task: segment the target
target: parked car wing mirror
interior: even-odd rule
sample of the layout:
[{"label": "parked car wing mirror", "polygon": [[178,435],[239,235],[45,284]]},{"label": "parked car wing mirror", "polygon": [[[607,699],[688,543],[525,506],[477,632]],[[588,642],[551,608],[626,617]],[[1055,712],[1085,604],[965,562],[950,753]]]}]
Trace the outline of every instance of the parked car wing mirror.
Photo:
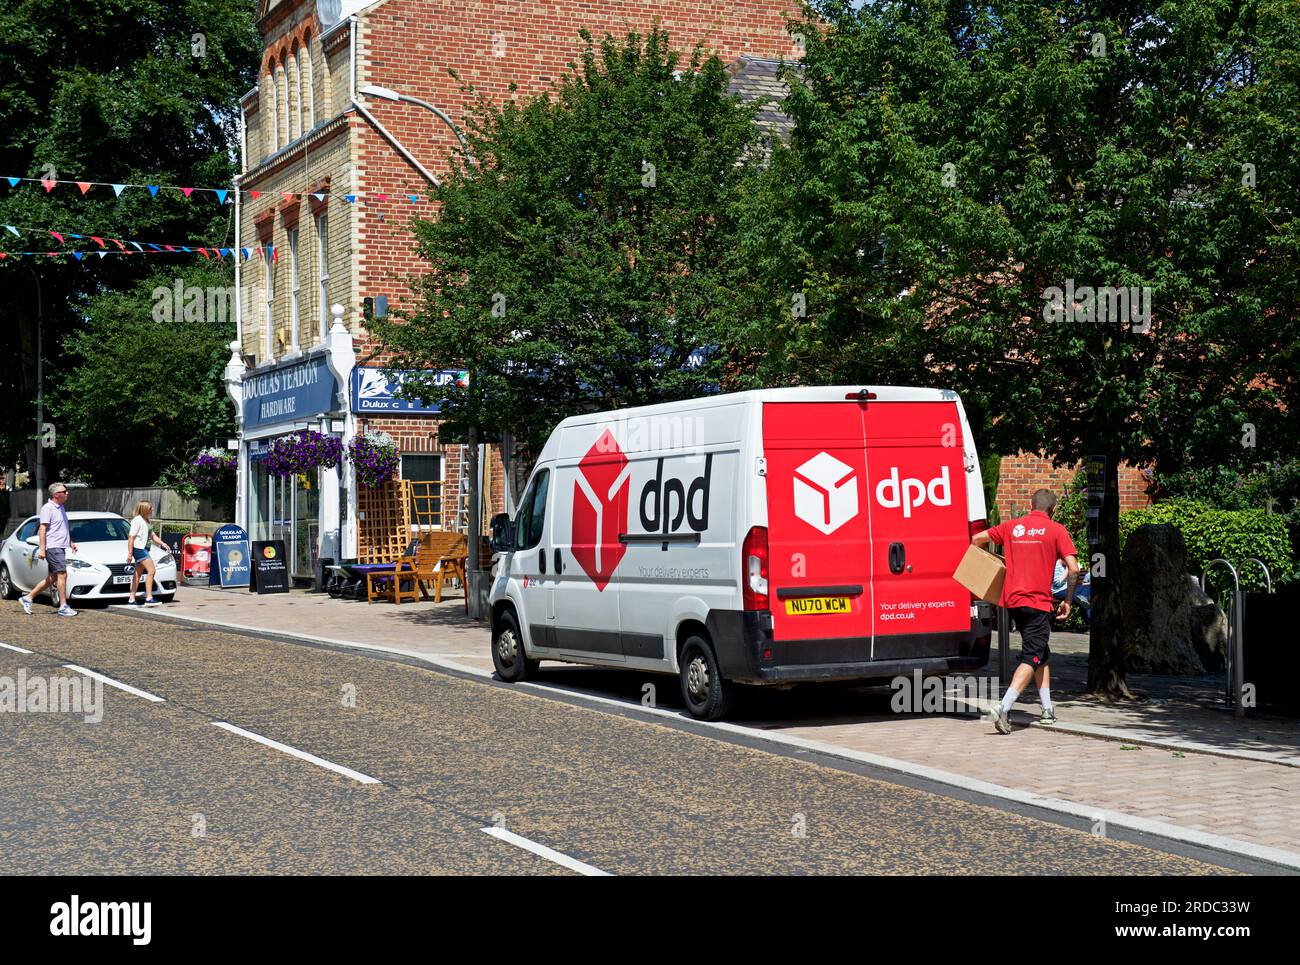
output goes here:
[{"label": "parked car wing mirror", "polygon": [[26,538],[25,542],[30,545],[35,546],[39,546],[39,538],[36,536],[30,536]]}]

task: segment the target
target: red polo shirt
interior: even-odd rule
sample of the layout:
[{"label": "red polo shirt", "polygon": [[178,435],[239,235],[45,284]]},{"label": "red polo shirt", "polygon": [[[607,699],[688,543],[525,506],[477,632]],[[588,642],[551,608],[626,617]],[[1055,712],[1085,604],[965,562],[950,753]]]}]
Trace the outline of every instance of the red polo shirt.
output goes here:
[{"label": "red polo shirt", "polygon": [[987,531],[991,540],[1003,547],[1006,564],[1006,572],[1001,597],[1001,605],[1008,608],[1023,607],[1050,612],[1055,607],[1050,590],[1056,561],[1077,554],[1066,528],[1052,520],[1044,512],[1035,510],[1023,517],[994,526]]}]

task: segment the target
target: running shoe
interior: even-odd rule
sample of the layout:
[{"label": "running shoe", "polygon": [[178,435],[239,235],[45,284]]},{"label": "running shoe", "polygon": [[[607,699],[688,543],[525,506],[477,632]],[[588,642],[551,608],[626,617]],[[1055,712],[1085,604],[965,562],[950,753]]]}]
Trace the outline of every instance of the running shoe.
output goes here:
[{"label": "running shoe", "polygon": [[1058,722],[1055,715],[1053,707],[1043,707],[1038,722],[1043,725],[1052,725]]},{"label": "running shoe", "polygon": [[19,599],[20,604],[27,615],[31,615],[33,612],[33,601],[27,596],[21,596]]},{"label": "running shoe", "polygon": [[991,706],[987,712],[987,719],[994,725],[998,732],[1005,735],[1011,733],[1011,727],[1008,714],[999,703]]},{"label": "running shoe", "polygon": [[56,612],[56,616],[66,617],[70,617],[78,615],[78,612],[74,610],[66,604],[62,604]]}]

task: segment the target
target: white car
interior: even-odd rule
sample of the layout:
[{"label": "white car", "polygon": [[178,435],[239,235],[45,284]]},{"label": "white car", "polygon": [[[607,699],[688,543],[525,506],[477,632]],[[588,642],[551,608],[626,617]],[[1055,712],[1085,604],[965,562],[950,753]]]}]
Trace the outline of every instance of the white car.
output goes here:
[{"label": "white car", "polygon": [[[72,540],[77,546],[77,552],[68,556],[67,584],[70,603],[90,601],[125,602],[129,595],[133,566],[126,563],[129,522],[120,515],[103,512],[75,511],[68,513]],[[39,517],[33,516],[24,521],[0,546],[0,599],[9,599],[28,592],[47,575],[47,561],[37,558]],[[174,556],[154,546],[150,551],[156,565],[155,600],[166,601],[172,599],[176,588],[177,570]],[[143,586],[138,598],[143,599]]]}]

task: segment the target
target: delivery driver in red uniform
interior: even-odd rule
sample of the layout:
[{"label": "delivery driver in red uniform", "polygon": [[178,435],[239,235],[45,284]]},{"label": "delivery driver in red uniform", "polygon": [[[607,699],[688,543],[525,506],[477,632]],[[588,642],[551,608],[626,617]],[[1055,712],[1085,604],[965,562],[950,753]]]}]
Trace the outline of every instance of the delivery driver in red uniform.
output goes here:
[{"label": "delivery driver in red uniform", "polygon": [[1056,504],[1055,494],[1040,488],[1032,497],[1032,511],[1024,517],[1000,524],[974,536],[972,541],[976,546],[994,542],[1004,547],[1006,570],[1000,602],[1009,612],[1022,637],[1020,661],[1001,703],[989,709],[988,716],[1000,734],[1010,734],[1009,712],[1032,677],[1037,687],[1042,708],[1040,724],[1056,723],[1050,695],[1049,646],[1051,613],[1053,609],[1052,580],[1057,559],[1064,560],[1068,571],[1066,598],[1059,605],[1058,618],[1068,618],[1080,571],[1075,548],[1066,528],[1050,519]]}]

